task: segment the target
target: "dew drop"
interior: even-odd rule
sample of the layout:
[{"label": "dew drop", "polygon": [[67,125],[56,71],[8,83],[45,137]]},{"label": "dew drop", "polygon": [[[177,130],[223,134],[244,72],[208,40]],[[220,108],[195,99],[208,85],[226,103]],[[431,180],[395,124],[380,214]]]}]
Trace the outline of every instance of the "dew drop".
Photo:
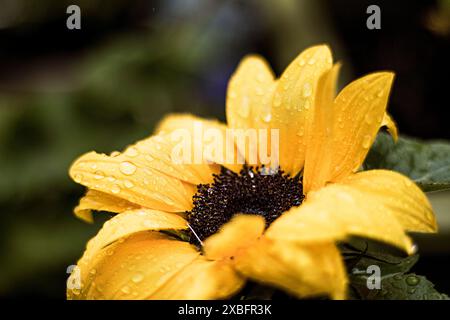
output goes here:
[{"label": "dew drop", "polygon": [[242,100],[241,105],[238,111],[240,116],[244,118],[247,118],[249,114],[250,110],[249,96],[244,96]]},{"label": "dew drop", "polygon": [[144,277],[143,276],[141,273],[138,273],[134,275],[131,280],[135,283],[138,283],[142,281]]},{"label": "dew drop", "polygon": [[411,286],[417,286],[415,285],[419,284],[420,280],[417,276],[413,275],[409,275],[406,279],[406,283]]},{"label": "dew drop", "polygon": [[96,171],[94,175],[94,177],[96,180],[100,180],[104,178],[105,176],[103,172],[101,171]]},{"label": "dew drop", "polygon": [[132,147],[130,147],[126,150],[125,155],[126,155],[130,157],[136,157],[139,153],[140,152],[136,149],[138,148]]},{"label": "dew drop", "polygon": [[255,90],[256,94],[260,96],[262,96],[264,94],[264,90],[260,87],[256,87]]},{"label": "dew drop", "polygon": [[134,187],[134,186],[133,182],[129,180],[125,180],[124,182],[124,186],[129,189]]},{"label": "dew drop", "polygon": [[270,112],[264,115],[261,115],[261,119],[265,122],[267,123],[271,121],[272,117],[271,113]]},{"label": "dew drop", "polygon": [[306,102],[305,100],[304,107],[307,111],[310,107],[310,103],[308,99]]},{"label": "dew drop", "polygon": [[313,58],[311,58],[308,60],[308,64],[310,65],[314,65],[316,62],[317,61]]},{"label": "dew drop", "polygon": [[117,184],[115,184],[111,187],[111,191],[113,194],[117,194],[120,193],[121,189],[120,188]]},{"label": "dew drop", "polygon": [[363,139],[362,143],[362,147],[366,149],[370,147],[371,140],[371,136],[370,135],[366,135]]},{"label": "dew drop", "polygon": [[145,159],[150,162],[154,160],[154,159],[151,155],[147,154],[149,155],[145,155]]},{"label": "dew drop", "polygon": [[264,82],[265,78],[266,78],[264,73],[263,72],[259,72],[257,75],[256,79],[258,80],[256,81],[263,82]]},{"label": "dew drop", "polygon": [[130,288],[127,286],[123,286],[125,287],[122,287],[121,291],[125,294],[129,294],[130,292]]},{"label": "dew drop", "polygon": [[303,97],[307,98],[307,97],[311,96],[312,92],[312,87],[310,83],[308,82],[306,82],[303,86]]},{"label": "dew drop", "polygon": [[280,93],[276,92],[278,93],[275,93],[273,104],[274,107],[278,107],[280,106],[282,102],[282,98]]},{"label": "dew drop", "polygon": [[110,156],[112,157],[116,157],[121,154],[119,153],[121,152],[116,151],[112,151],[114,152],[111,152]]},{"label": "dew drop", "polygon": [[236,98],[237,95],[235,91],[229,91],[228,93],[228,97],[232,99]]},{"label": "dew drop", "polygon": [[133,163],[126,161],[125,161],[120,164],[120,170],[123,174],[127,175],[131,175],[135,173],[136,169],[136,167]]},{"label": "dew drop", "polygon": [[373,119],[371,115],[370,114],[366,114],[364,120],[365,118],[365,122],[368,124],[371,124],[373,121]]},{"label": "dew drop", "polygon": [[305,61],[306,60],[302,59],[300,60],[299,61],[299,66],[304,66],[305,65]]},{"label": "dew drop", "polygon": [[79,295],[81,292],[81,290],[79,289],[74,289],[76,288],[72,289],[71,288],[71,292],[75,295]]},{"label": "dew drop", "polygon": [[296,135],[297,133],[297,136],[302,137],[304,134],[304,128],[302,127],[297,131]]},{"label": "dew drop", "polygon": [[83,179],[83,175],[81,174],[76,174],[74,177],[74,181],[78,183],[81,183]]}]

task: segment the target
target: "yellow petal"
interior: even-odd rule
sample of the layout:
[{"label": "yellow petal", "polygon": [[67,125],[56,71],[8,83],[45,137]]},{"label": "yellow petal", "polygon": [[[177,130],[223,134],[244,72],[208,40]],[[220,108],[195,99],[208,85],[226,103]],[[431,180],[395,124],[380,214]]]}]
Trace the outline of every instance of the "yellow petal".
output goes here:
[{"label": "yellow petal", "polygon": [[393,214],[387,210],[379,200],[352,186],[341,184],[331,184],[314,192],[310,192],[305,202],[299,207],[293,208],[275,221],[266,231],[266,235],[271,238],[298,241],[303,243],[321,241],[343,240],[352,235],[369,238],[399,247],[412,254],[413,249],[412,243],[409,237],[405,234],[404,229]]},{"label": "yellow petal", "polygon": [[261,236],[265,228],[265,221],[262,216],[252,215],[238,215],[234,217],[227,223],[216,233],[206,239],[203,243],[203,250],[207,258],[216,260],[226,258],[232,257],[237,251],[250,245],[259,237]]},{"label": "yellow petal", "polygon": [[[193,160],[194,164],[189,167],[195,168],[209,163],[214,174],[219,171],[218,163],[235,172],[239,172],[245,159],[239,154],[232,138],[227,137],[227,126],[219,121],[203,119],[189,114],[172,114],[167,116],[161,121],[157,127],[156,132],[165,136],[175,143],[186,143],[190,148],[189,158]],[[210,173],[207,177],[213,181]],[[210,165],[211,162],[216,165]]]},{"label": "yellow petal", "polygon": [[77,207],[75,207],[74,212],[77,217],[92,224],[93,220],[91,210],[99,211],[106,211],[114,213],[121,213],[126,211],[136,209],[140,207],[127,201],[103,192],[98,191],[94,190],[88,190],[85,196],[81,198]]},{"label": "yellow petal", "polygon": [[77,182],[91,189],[97,190],[145,207],[172,212],[178,212],[189,210],[192,206],[191,200],[195,190],[176,178],[165,174],[148,166],[148,163],[138,160],[133,150],[133,156],[129,152],[125,152],[116,156],[109,156],[92,152],[86,154],[77,159],[70,168],[70,176]]},{"label": "yellow petal", "polygon": [[111,243],[129,235],[135,233],[142,231],[150,230],[154,231],[168,229],[178,230],[187,228],[187,223],[183,218],[175,214],[161,211],[146,209],[142,208],[122,213],[113,217],[107,221],[94,238],[89,241],[83,258],[87,258],[88,259],[96,255],[97,252]]},{"label": "yellow petal", "polygon": [[[249,165],[261,165],[260,152],[264,152],[263,156],[270,155],[270,132],[266,131],[266,140],[261,142],[266,144],[265,149],[259,150],[260,142],[260,132],[254,129],[267,130],[272,118],[272,99],[276,84],[273,73],[267,62],[260,56],[252,55],[244,58],[231,78],[228,85],[226,104],[226,113],[228,126],[236,130],[243,130],[242,133],[245,134],[247,129],[252,129],[255,134],[252,138],[250,135],[244,137],[247,143],[237,146]],[[270,163],[264,162],[265,165],[270,166]]]},{"label": "yellow petal", "polygon": [[68,299],[145,299],[186,266],[198,257],[199,253],[189,243],[170,239],[166,236],[155,232],[143,232],[132,235],[125,240],[115,242],[99,252],[86,265],[83,260],[77,265],[81,268],[82,286],[81,290],[68,290]]},{"label": "yellow petal", "polygon": [[345,298],[346,285],[347,281],[346,274],[339,252],[333,243],[324,243],[302,244],[296,242],[286,241],[278,241],[265,238],[261,238],[256,244],[250,247],[235,258],[235,266],[239,272],[254,280],[275,286],[283,289],[299,298],[319,296],[329,296],[335,299],[341,299]]},{"label": "yellow petal", "polygon": [[229,263],[222,261],[206,261],[203,257],[199,257],[181,270],[156,291],[149,296],[150,299],[172,299],[183,300],[206,299],[224,299],[231,296],[242,288],[245,282],[244,278],[236,273]]},{"label": "yellow petal", "polygon": [[310,128],[313,118],[315,103],[315,96],[318,80],[323,73],[332,67],[332,57],[329,48],[324,45],[309,48],[301,53],[287,68],[278,81],[276,89],[274,93],[272,105],[272,117],[271,128],[279,129],[280,165],[284,171],[293,175],[297,174],[303,167],[304,163],[307,137],[311,130]]},{"label": "yellow petal", "polygon": [[333,125],[333,101],[336,93],[337,79],[340,67],[340,64],[335,64],[333,68],[323,73],[318,82],[316,93],[316,102],[314,110],[314,116],[310,134],[308,135],[307,148],[303,178],[303,191],[305,195],[310,191],[318,188],[324,185],[330,174],[331,148],[331,141]]},{"label": "yellow petal", "polygon": [[385,170],[368,170],[350,176],[342,182],[365,193],[367,198],[373,203],[377,203],[383,206],[383,210],[392,214],[407,231],[424,232],[433,232],[437,231],[437,225],[432,208],[426,196],[415,183],[408,178],[396,172]]},{"label": "yellow petal", "polygon": [[385,113],[383,119],[381,126],[386,126],[389,133],[390,133],[396,143],[397,139],[398,141],[398,130],[395,122],[392,118],[388,113]]},{"label": "yellow petal", "polygon": [[393,82],[394,74],[389,72],[381,72],[368,75],[351,83],[343,89],[335,99],[333,116],[332,143],[332,147],[329,151],[332,158],[330,166],[331,171],[328,181],[339,181],[358,169],[364,160],[371,146],[382,123],[386,108],[391,87]]},{"label": "yellow petal", "polygon": [[79,260],[78,265],[82,271],[82,282],[86,284],[87,278],[95,264],[100,251],[116,241],[122,240],[126,237],[144,231],[149,230],[154,231],[168,229],[185,229],[187,225],[185,220],[176,214],[142,208],[125,212],[115,216],[105,223],[97,235],[88,242],[87,246],[82,258]]}]

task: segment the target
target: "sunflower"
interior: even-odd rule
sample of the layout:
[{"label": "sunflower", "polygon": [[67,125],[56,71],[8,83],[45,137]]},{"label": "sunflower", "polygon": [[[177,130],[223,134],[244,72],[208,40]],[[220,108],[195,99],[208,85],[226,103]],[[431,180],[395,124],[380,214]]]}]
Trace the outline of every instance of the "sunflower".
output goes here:
[{"label": "sunflower", "polygon": [[[432,209],[424,193],[408,178],[396,172],[384,170],[360,171],[361,166],[380,128],[385,125],[396,140],[397,134],[395,123],[385,111],[394,76],[391,72],[372,73],[349,84],[335,97],[339,64],[333,64],[330,49],[324,44],[304,50],[277,79],[266,62],[259,56],[245,57],[229,82],[226,105],[227,125],[186,114],[172,114],[163,119],[152,136],[118,152],[108,155],[90,152],[77,159],[70,168],[70,177],[89,189],[75,209],[76,216],[92,222],[92,211],[107,211],[115,214],[88,243],[82,258],[78,262],[80,287],[67,289],[69,299],[220,299],[230,297],[240,291],[248,280],[273,286],[299,298],[325,296],[335,299],[345,299],[348,281],[344,263],[336,244],[354,236],[368,238],[397,247],[410,254],[415,249],[407,232],[435,232],[437,228]],[[192,133],[197,123],[225,134],[227,128],[252,129],[277,129],[279,133],[279,169],[268,174],[260,166],[212,161],[197,163],[174,163],[170,156],[175,144],[169,133],[181,128]]]}]

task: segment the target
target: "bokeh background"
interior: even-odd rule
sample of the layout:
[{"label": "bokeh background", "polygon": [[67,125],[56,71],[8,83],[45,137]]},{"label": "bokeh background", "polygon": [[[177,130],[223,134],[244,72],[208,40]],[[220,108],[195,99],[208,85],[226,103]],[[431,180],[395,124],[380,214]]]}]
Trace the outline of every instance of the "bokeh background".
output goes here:
[{"label": "bokeh background", "polygon": [[[372,71],[387,69],[396,71],[397,76],[389,107],[403,134],[426,139],[450,139],[448,119],[448,67],[450,23],[450,1],[280,0],[228,0],[224,1],[200,0],[57,0],[0,0],[0,296],[12,298],[65,298],[66,268],[80,258],[87,240],[95,234],[107,216],[99,214],[95,224],[89,225],[77,220],[71,213],[84,189],[69,180],[66,170],[78,155],[91,150],[108,153],[149,135],[158,119],[168,112],[188,112],[224,120],[224,104],[227,81],[241,58],[248,53],[258,53],[265,56],[278,74],[303,49],[312,44],[329,43],[337,60],[343,61],[342,84]],[[442,233],[439,237],[422,237],[417,240],[423,257],[415,269],[437,284],[438,290],[449,293],[450,241],[450,198],[448,192],[430,195],[439,215]],[[81,30],[68,30],[66,8],[73,3],[81,7]],[[372,3],[381,7],[381,30],[368,30],[366,9]]]}]

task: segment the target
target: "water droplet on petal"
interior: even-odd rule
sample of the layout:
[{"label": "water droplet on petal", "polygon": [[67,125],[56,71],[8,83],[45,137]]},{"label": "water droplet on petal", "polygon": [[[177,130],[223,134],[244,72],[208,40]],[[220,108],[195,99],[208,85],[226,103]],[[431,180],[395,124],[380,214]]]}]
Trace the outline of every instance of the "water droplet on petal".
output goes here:
[{"label": "water droplet on petal", "polygon": [[310,104],[309,100],[306,100],[304,104],[305,111],[306,109],[307,111],[310,107]]},{"label": "water droplet on petal", "polygon": [[264,94],[264,90],[260,87],[256,87],[255,90],[256,94],[260,96],[262,96]]},{"label": "water droplet on petal", "polygon": [[370,135],[366,135],[363,139],[362,143],[362,147],[366,149],[370,147],[371,140],[371,136]]},{"label": "water droplet on petal", "polygon": [[302,127],[297,131],[296,135],[297,133],[297,136],[302,137],[304,134],[304,128]]},{"label": "water droplet on petal", "polygon": [[111,187],[111,191],[113,194],[117,194],[120,193],[121,189],[120,188],[117,184],[115,184]]},{"label": "water droplet on petal", "polygon": [[129,287],[127,286],[123,286],[125,287],[122,287],[121,291],[125,294],[129,294],[131,291]]},{"label": "water droplet on petal", "polygon": [[236,98],[237,95],[235,91],[228,91],[228,97],[232,99]]},{"label": "water droplet on petal", "polygon": [[372,116],[368,113],[369,114],[366,114],[364,119],[366,120],[364,121],[368,124],[370,124],[374,121],[373,120]]},{"label": "water droplet on petal", "polygon": [[96,171],[94,175],[94,177],[96,180],[100,180],[104,178],[105,176],[103,172],[101,171]]},{"label": "water droplet on petal", "polygon": [[124,186],[127,188],[129,188],[129,189],[134,187],[134,186],[133,182],[129,180],[125,180],[124,182]]},{"label": "water droplet on petal", "polygon": [[121,154],[119,153],[121,152],[116,151],[112,151],[114,152],[111,152],[110,156],[112,157],[116,157]]},{"label": "water droplet on petal", "polygon": [[75,174],[74,179],[75,182],[80,183],[81,183],[83,179],[83,175],[81,174]]},{"label": "water droplet on petal", "polygon": [[280,93],[278,92],[276,92],[274,97],[273,104],[274,107],[279,107],[281,105],[282,101],[282,97]]},{"label": "water droplet on petal", "polygon": [[239,109],[238,110],[240,116],[244,118],[247,118],[249,114],[250,110],[250,105],[249,98],[248,96],[244,96],[242,99],[242,101]]},{"label": "water droplet on petal", "polygon": [[306,60],[302,59],[301,60],[300,59],[298,63],[299,65],[300,66],[304,66],[305,65],[305,61]]},{"label": "water droplet on petal", "polygon": [[120,164],[120,170],[123,174],[127,175],[131,175],[134,174],[137,168],[136,167],[133,163],[126,161],[125,161]]},{"label": "water droplet on petal", "polygon": [[303,86],[303,97],[307,98],[307,97],[311,96],[312,92],[312,87],[310,83],[308,82],[306,82]]},{"label": "water droplet on petal", "polygon": [[77,295],[78,295],[82,292],[81,291],[80,289],[73,288],[75,289],[71,289],[72,294]]},{"label": "water droplet on petal", "polygon": [[144,277],[141,273],[138,273],[134,275],[131,280],[135,283],[138,283],[142,281]]},{"label": "water droplet on petal", "polygon": [[315,58],[311,58],[308,60],[308,64],[311,65],[315,64],[316,61]]},{"label": "water droplet on petal", "polygon": [[138,148],[132,147],[130,147],[126,150],[125,155],[126,155],[130,157],[136,157],[139,153],[140,152],[136,149]]},{"label": "water droplet on petal", "polygon": [[261,115],[262,120],[267,123],[271,121],[272,117],[271,113],[270,112],[264,115]]}]

